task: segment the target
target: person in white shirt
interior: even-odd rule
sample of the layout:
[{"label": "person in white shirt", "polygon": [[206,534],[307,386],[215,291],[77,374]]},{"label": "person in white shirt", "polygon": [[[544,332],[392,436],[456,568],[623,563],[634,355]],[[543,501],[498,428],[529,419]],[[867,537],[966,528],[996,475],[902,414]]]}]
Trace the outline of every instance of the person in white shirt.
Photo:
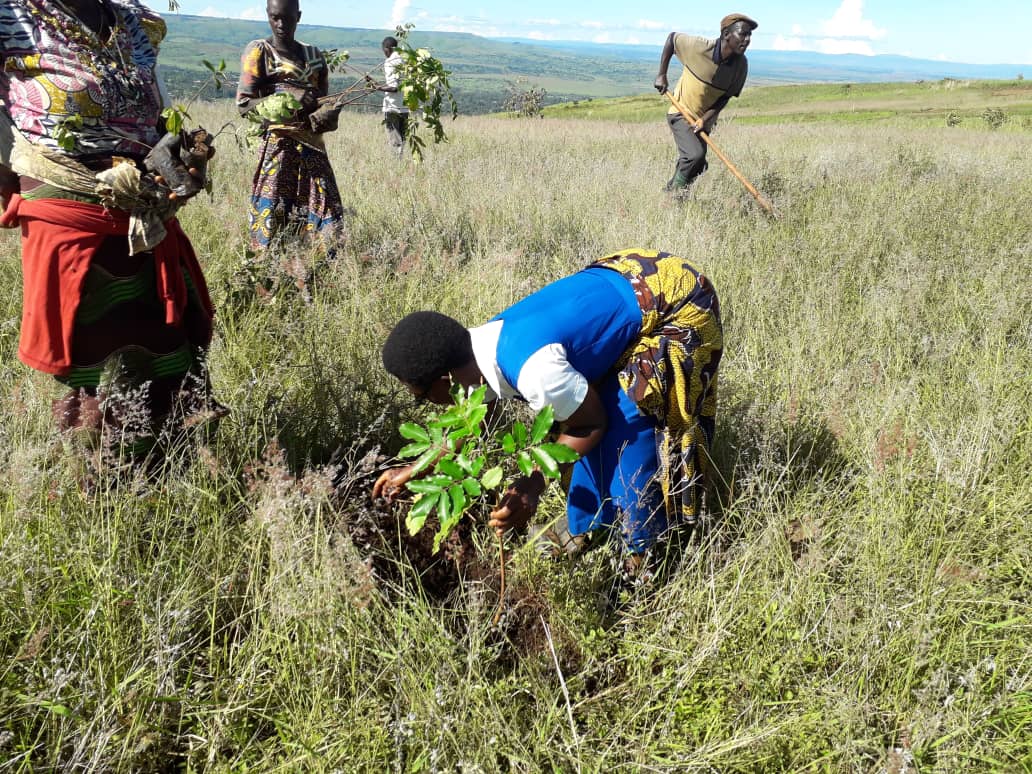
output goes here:
[{"label": "person in white shirt", "polygon": [[389,36],[384,38],[381,45],[385,60],[384,64],[385,82],[378,89],[384,93],[382,109],[383,115],[383,123],[386,129],[388,145],[399,159],[402,155],[407,132],[409,110],[404,103],[401,93],[401,79],[398,66],[402,63],[401,56],[397,52],[398,42],[396,38]]}]

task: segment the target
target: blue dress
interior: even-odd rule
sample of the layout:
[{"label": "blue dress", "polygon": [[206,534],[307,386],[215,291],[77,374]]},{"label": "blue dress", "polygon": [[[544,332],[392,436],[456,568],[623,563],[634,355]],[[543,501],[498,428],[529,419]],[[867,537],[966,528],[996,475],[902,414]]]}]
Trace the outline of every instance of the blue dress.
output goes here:
[{"label": "blue dress", "polygon": [[593,267],[556,281],[497,315],[492,322],[502,322],[493,364],[479,363],[483,372],[495,365],[509,385],[519,385],[524,367],[542,348],[558,344],[564,349],[568,363],[597,389],[608,416],[608,428],[601,442],[573,466],[568,496],[567,512],[569,532],[576,535],[604,527],[620,526],[624,541],[632,552],[645,551],[668,528],[661,489],[656,478],[658,463],[655,442],[656,419],[642,415],[620,385],[615,367],[626,350],[640,336],[642,320],[640,307],[629,281],[617,271]]}]

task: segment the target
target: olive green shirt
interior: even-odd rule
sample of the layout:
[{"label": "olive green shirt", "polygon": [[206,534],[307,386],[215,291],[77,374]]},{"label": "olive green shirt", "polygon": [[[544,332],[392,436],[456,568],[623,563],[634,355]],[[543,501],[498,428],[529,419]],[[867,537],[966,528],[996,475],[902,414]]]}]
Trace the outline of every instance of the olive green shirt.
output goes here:
[{"label": "olive green shirt", "polygon": [[[684,70],[673,92],[674,98],[701,117],[715,102],[726,94],[731,97],[739,96],[746,80],[748,69],[747,58],[743,55],[737,55],[724,62],[714,62],[714,54],[719,38],[711,40],[705,38],[676,33],[674,37],[674,53],[684,66]],[[679,111],[672,105],[668,113],[675,114]]]}]

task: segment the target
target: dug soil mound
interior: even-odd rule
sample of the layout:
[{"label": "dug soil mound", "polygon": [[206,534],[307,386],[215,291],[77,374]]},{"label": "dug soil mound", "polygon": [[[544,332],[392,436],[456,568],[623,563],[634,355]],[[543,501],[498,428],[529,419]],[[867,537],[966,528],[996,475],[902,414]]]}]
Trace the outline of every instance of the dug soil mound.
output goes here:
[{"label": "dug soil mound", "polygon": [[[353,501],[341,505],[341,526],[371,570],[381,593],[388,599],[398,599],[402,594],[411,593],[413,576],[417,579],[427,600],[451,610],[456,628],[461,631],[474,623],[473,618],[484,624],[491,621],[496,613],[501,582],[497,554],[478,547],[473,531],[481,528],[464,518],[443,542],[438,553],[433,551],[434,536],[439,526],[432,516],[414,537],[404,527],[405,507],[370,502],[357,504]],[[547,626],[552,611],[545,594],[523,583],[517,583],[506,590],[504,606],[489,638],[492,643],[507,645],[499,653],[499,665],[513,665],[519,661],[547,657],[551,663],[549,636],[556,636],[553,644],[561,654],[571,649],[562,636],[551,635]]]}]

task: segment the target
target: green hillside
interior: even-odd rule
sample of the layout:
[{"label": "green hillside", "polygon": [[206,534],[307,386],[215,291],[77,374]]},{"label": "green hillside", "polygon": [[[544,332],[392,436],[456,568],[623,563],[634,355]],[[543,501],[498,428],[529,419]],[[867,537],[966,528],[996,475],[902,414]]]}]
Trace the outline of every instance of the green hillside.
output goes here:
[{"label": "green hillside", "polygon": [[[828,120],[828,114],[853,113],[851,120],[881,120],[916,107],[977,113],[988,105],[1026,103],[1019,113],[1027,115],[1028,92],[1021,81],[1011,83],[1013,95],[991,94],[987,103],[983,91],[997,89],[978,78],[1011,77],[1011,66],[981,66],[932,62],[901,57],[834,56],[802,52],[757,51],[750,54],[750,79],[746,97],[735,108],[735,114],[746,117],[750,103],[765,114],[788,115],[782,104],[821,103],[819,119],[798,114],[799,120]],[[510,88],[543,88],[547,91],[546,104],[623,97],[648,91],[654,78],[660,43],[655,46],[605,46],[586,44],[538,44],[522,41],[489,39],[466,33],[413,31],[411,43],[431,49],[453,73],[452,80],[460,111],[466,115],[500,110]],[[188,96],[205,80],[204,60],[225,62],[234,82],[239,69],[239,56],[247,42],[270,34],[266,22],[170,14],[166,18],[170,30],[162,48],[162,65],[168,87],[176,96]],[[382,60],[379,43],[392,31],[301,25],[297,37],[320,48],[347,50],[352,54],[350,78],[378,68]],[[591,104],[585,117],[627,120],[651,120],[655,113],[647,99],[641,105],[634,97],[607,105]],[[756,87],[789,83],[811,83],[806,87],[782,86],[790,91],[760,91]],[[883,82],[917,81],[912,87],[888,86]],[[338,73],[337,84],[351,83]],[[370,108],[379,102],[370,97]],[[943,115],[931,115],[937,122]]]},{"label": "green hillside", "polygon": [[[609,57],[564,51],[552,51],[516,43],[495,41],[464,33],[422,32],[415,30],[410,39],[413,45],[430,48],[453,73],[453,82],[461,111],[465,113],[487,112],[501,107],[508,83],[524,79],[546,89],[552,101],[613,96],[639,90],[652,81],[654,66],[650,63],[615,60]],[[248,41],[269,35],[268,25],[264,22],[177,15],[168,15],[169,32],[162,47],[162,68],[173,94],[189,94],[204,77],[203,59],[215,62],[224,59],[234,79],[239,71],[239,56]],[[298,38],[324,49],[332,48],[350,51],[355,72],[364,72],[378,67],[382,61],[380,42],[390,31],[302,25],[297,32]]]},{"label": "green hillside", "polygon": [[[1032,129],[1032,83],[1024,80],[998,81],[961,81],[945,79],[941,81],[909,83],[823,84],[747,87],[741,98],[733,101],[723,114],[724,120],[747,124],[831,122],[835,123],[902,122],[910,126],[932,125],[941,127],[951,113],[961,125],[985,127],[987,121],[981,116],[988,110],[1000,110],[1006,118],[1003,128]],[[577,101],[546,107],[544,113],[548,117],[639,122],[658,120],[670,105],[665,98],[653,93],[627,97]]]}]

